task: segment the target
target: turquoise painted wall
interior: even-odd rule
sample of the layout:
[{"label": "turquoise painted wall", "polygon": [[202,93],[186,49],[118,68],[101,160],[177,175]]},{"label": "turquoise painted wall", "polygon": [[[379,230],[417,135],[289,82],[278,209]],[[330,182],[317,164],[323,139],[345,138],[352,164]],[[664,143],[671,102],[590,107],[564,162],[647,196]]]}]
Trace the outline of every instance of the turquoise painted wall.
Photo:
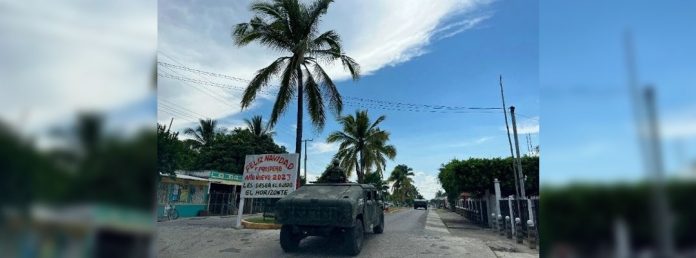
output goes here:
[{"label": "turquoise painted wall", "polygon": [[[197,216],[199,211],[202,210],[206,210],[206,205],[204,204],[175,204],[175,207],[179,214],[179,217],[193,217]],[[157,209],[158,216],[163,216],[164,210],[164,205],[159,205],[158,204]]]}]

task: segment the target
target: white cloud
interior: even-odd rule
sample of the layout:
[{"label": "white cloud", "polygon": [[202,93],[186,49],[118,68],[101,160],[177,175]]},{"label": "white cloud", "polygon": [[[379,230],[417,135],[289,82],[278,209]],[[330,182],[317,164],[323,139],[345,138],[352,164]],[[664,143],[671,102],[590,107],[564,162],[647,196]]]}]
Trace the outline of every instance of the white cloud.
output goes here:
[{"label": "white cloud", "polygon": [[0,64],[0,76],[3,80],[0,98],[0,118],[14,120],[17,114],[23,115],[22,131],[42,130],[48,126],[65,123],[78,110],[109,111],[141,100],[152,94],[150,83],[157,37],[156,6],[154,2],[142,1],[121,1],[116,4],[104,2],[97,4],[24,1],[15,1],[2,4],[0,11],[0,56],[4,63]]},{"label": "white cloud", "polygon": [[309,150],[310,152],[315,154],[328,153],[334,153],[338,151],[339,147],[339,143],[335,143],[317,142],[310,142],[309,146]]},{"label": "white cloud", "polygon": [[696,121],[692,120],[691,121],[677,120],[673,120],[675,121],[670,121],[664,124],[664,127],[662,135],[666,138],[692,138],[696,137]]},{"label": "white cloud", "polygon": [[696,138],[696,106],[691,106],[693,107],[682,108],[668,113],[660,124],[661,124],[661,133],[662,137],[669,139],[692,139]]},{"label": "white cloud", "polygon": [[490,15],[483,15],[485,16],[473,17],[475,18],[466,19],[456,22],[450,24],[434,31],[433,34],[437,40],[448,38],[467,30],[474,28],[478,24],[482,22],[491,17]]},{"label": "white cloud", "polygon": [[484,136],[486,137],[481,137],[474,140],[465,141],[451,144],[448,144],[447,147],[462,147],[473,146],[477,145],[482,144],[494,138],[495,137],[488,136]]},{"label": "white cloud", "polygon": [[413,177],[415,185],[419,191],[425,199],[430,199],[434,198],[437,191],[442,189],[440,185],[436,176],[425,172],[414,171],[415,176]]},{"label": "white cloud", "polygon": [[[385,67],[400,64],[427,52],[427,46],[434,41],[446,38],[477,26],[491,16],[480,11],[491,1],[468,0],[447,0],[432,2],[413,0],[402,1],[384,0],[380,1],[338,1],[332,4],[319,27],[322,32],[333,28],[342,37],[345,52],[360,64],[363,76],[367,76]],[[193,68],[249,79],[260,69],[282,54],[254,44],[243,47],[234,46],[230,33],[232,26],[237,23],[248,22],[252,15],[248,8],[250,2],[236,1],[208,1],[203,5],[193,2],[161,2],[159,9],[159,61],[175,64],[180,63]],[[159,98],[177,100],[184,108],[216,118],[238,113],[239,91],[212,89],[213,94],[230,102],[231,106],[221,104],[219,100],[176,80],[160,78]],[[243,88],[246,83],[212,77],[190,74],[186,77]],[[349,79],[349,74],[338,64],[325,67],[335,81]],[[224,90],[232,93],[225,96]]]},{"label": "white cloud", "polygon": [[[539,120],[538,116],[530,118],[524,119],[522,119],[518,118],[516,122],[517,122],[517,131],[518,135],[525,134],[538,134],[540,130]],[[510,132],[512,135],[513,131],[513,127],[512,124],[509,125]],[[506,131],[505,125],[500,128],[502,131]]]}]

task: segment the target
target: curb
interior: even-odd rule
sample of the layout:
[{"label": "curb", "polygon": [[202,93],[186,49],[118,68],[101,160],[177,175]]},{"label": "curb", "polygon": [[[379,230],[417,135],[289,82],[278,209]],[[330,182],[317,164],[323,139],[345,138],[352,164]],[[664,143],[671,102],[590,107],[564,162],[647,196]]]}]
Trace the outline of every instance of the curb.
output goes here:
[{"label": "curb", "polygon": [[242,224],[244,228],[251,229],[279,229],[283,226],[280,224],[274,224],[262,223],[258,223],[250,222],[244,219],[242,219],[241,224]]}]

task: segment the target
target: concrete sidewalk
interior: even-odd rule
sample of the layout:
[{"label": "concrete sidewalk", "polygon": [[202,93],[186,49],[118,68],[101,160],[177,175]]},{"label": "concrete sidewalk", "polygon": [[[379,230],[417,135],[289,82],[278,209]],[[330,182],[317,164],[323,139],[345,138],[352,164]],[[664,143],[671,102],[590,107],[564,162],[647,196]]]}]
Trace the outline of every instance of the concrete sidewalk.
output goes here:
[{"label": "concrete sidewalk", "polygon": [[488,228],[483,228],[477,225],[470,223],[462,216],[456,213],[442,209],[437,209],[440,218],[452,235],[463,237],[470,237],[479,239],[485,243],[492,251],[494,251],[497,257],[526,258],[539,257],[538,249],[531,249],[525,244],[517,244],[514,239],[508,239],[504,236],[500,236],[498,233]]},{"label": "concrete sidewalk", "polygon": [[424,230],[426,238],[431,237],[443,242],[456,243],[454,244],[446,245],[445,248],[451,248],[456,253],[466,255],[458,257],[494,258],[499,257],[496,253],[489,248],[483,241],[475,237],[464,235],[455,235],[450,232],[439,215],[435,210],[429,210],[427,214],[425,227]]}]

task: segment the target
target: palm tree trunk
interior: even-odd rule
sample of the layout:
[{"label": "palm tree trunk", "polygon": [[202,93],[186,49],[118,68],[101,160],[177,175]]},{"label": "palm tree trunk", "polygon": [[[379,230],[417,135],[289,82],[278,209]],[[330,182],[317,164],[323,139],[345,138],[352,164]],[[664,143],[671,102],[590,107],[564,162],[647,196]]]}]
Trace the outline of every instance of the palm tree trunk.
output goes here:
[{"label": "palm tree trunk", "polygon": [[297,70],[298,93],[297,116],[296,142],[295,154],[296,152],[299,156],[298,158],[297,171],[297,184],[299,187],[300,181],[300,174],[301,150],[302,146],[303,124],[303,92],[302,73],[301,68],[298,67]]},{"label": "palm tree trunk", "polygon": [[364,178],[367,171],[366,170],[366,165],[364,159],[364,150],[361,150],[359,153],[360,166],[360,170],[359,177],[358,179],[360,183],[362,183],[364,182]]},{"label": "palm tree trunk", "polygon": [[355,162],[356,168],[355,166],[356,171],[356,175],[358,179],[358,183],[361,183],[361,179],[360,175],[361,171],[360,173],[361,170],[359,161],[356,158]]}]

